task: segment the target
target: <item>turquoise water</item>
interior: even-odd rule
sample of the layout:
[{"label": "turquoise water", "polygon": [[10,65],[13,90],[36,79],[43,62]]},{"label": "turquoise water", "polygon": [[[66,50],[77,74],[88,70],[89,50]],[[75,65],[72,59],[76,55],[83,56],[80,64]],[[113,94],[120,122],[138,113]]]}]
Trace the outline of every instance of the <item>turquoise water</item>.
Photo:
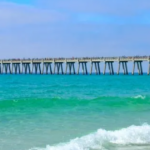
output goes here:
[{"label": "turquoise water", "polygon": [[100,76],[94,75],[90,76],[78,75],[80,76],[68,75],[65,76],[61,75],[1,75],[0,78],[0,150],[149,150],[150,148],[150,76],[125,76],[121,75],[117,76]]}]

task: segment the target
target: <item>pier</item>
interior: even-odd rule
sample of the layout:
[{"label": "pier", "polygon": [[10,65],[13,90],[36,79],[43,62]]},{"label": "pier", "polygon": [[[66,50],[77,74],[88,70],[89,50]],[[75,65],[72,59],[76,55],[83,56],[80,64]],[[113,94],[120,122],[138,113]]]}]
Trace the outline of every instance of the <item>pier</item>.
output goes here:
[{"label": "pier", "polygon": [[[136,57],[94,57],[88,58],[90,57],[80,58],[54,58],[34,59],[8,59],[0,60],[0,74],[51,74],[49,75],[58,74],[78,74],[80,73],[80,69],[82,69],[82,74],[89,75],[96,73],[97,75],[106,74],[106,69],[108,69],[110,75],[114,75],[115,74],[119,75],[120,73],[120,69],[122,68],[123,69],[123,73],[124,75],[128,75],[129,74],[128,67],[128,62],[132,62],[133,66],[132,73],[133,76],[135,73],[135,68],[137,68],[138,72],[136,72],[140,75],[143,75],[143,68],[142,64],[143,62],[147,62],[147,67],[148,65],[147,72],[148,76],[150,73],[150,56],[141,56]],[[117,62],[118,64],[117,72],[114,71],[114,62]],[[104,66],[103,71],[100,66],[100,65],[102,62]],[[90,69],[88,69],[88,65],[86,64],[90,64]]]}]

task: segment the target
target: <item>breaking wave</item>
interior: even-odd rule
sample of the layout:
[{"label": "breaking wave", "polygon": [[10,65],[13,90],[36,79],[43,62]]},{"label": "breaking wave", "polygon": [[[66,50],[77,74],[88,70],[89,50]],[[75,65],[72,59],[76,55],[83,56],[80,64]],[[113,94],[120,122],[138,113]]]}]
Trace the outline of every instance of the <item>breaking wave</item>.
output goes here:
[{"label": "breaking wave", "polygon": [[46,148],[33,148],[29,150],[109,150],[111,145],[111,147],[116,146],[120,146],[139,145],[146,145],[150,146],[150,125],[146,124],[141,125],[143,126],[134,126],[134,125],[127,128],[124,128],[120,130],[112,131],[108,131],[101,129],[100,128],[97,132],[84,136],[83,137],[74,139],[67,143],[62,143],[57,145],[51,146],[46,146]]},{"label": "breaking wave", "polygon": [[132,98],[137,99],[143,99],[143,101],[146,97],[147,96],[138,95]]}]

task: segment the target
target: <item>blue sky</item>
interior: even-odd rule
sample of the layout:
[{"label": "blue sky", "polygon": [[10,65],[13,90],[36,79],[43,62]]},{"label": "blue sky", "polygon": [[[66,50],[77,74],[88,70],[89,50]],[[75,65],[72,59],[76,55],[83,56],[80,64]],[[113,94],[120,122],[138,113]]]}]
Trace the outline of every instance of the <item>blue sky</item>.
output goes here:
[{"label": "blue sky", "polygon": [[0,37],[1,53],[0,58],[14,58],[19,57],[23,58],[34,57],[64,57],[107,56],[138,55],[150,55],[150,1],[148,0],[77,0],[0,0]]},{"label": "blue sky", "polygon": [[30,0],[1,0],[4,2],[10,2],[20,4],[32,5],[36,4],[34,2],[36,1]]}]

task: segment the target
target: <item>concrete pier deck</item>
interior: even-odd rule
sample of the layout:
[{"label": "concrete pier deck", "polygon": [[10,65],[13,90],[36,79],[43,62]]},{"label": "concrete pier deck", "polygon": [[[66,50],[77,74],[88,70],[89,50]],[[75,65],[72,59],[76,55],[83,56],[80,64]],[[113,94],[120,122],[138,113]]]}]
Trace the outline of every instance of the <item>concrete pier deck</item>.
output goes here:
[{"label": "concrete pier deck", "polygon": [[[78,58],[58,58],[30,59],[8,59],[0,60],[0,74],[79,74],[80,69],[82,69],[82,73],[85,74],[91,74],[95,73],[100,75],[100,74],[104,73],[105,76],[106,72],[107,67],[110,75],[118,74],[119,76],[120,72],[120,68],[122,67],[124,76],[129,74],[128,69],[128,62],[132,62],[133,64],[132,74],[134,75],[135,71],[136,66],[137,67],[139,75],[143,75],[143,71],[142,62],[144,62],[144,61],[148,63],[148,69],[147,73],[149,76],[150,72],[150,56],[138,56],[136,57],[94,57],[88,58],[90,57]],[[118,64],[117,72],[114,71],[114,62],[117,62]],[[102,71],[100,65],[100,63],[104,63],[104,68],[103,72]],[[88,70],[87,63],[91,65],[90,70]],[[77,64],[77,67],[75,67],[75,64]]]}]

